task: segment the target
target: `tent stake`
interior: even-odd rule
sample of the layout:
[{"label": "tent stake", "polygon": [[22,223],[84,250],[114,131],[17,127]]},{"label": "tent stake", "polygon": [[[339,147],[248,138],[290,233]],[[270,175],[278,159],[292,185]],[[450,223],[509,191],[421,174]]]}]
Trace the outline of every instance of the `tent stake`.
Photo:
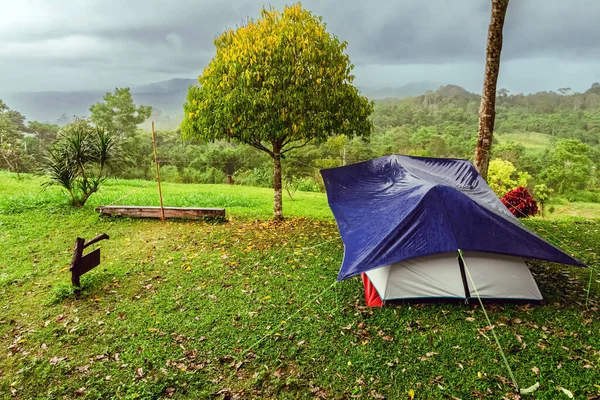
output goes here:
[{"label": "tent stake", "polygon": [[161,219],[163,222],[165,218],[164,213],[163,201],[161,187],[159,171],[159,167],[157,155],[157,149],[156,145],[155,134],[154,121],[152,121],[152,140],[154,155],[155,164],[156,172],[156,176],[158,187],[161,215]]}]

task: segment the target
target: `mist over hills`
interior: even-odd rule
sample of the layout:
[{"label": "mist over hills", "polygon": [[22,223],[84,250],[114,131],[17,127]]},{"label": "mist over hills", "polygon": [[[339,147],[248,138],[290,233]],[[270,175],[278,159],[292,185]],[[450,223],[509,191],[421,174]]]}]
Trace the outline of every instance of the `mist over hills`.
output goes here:
[{"label": "mist over hills", "polygon": [[[56,122],[63,113],[69,118],[75,116],[87,116],[91,105],[101,101],[106,92],[112,92],[115,88],[108,88],[104,91],[70,91],[60,92],[54,91],[22,92],[11,94],[5,97],[5,101],[11,108],[19,111],[29,120],[35,120],[47,122]],[[173,79],[166,81],[153,83],[131,88],[132,96],[136,104],[151,105],[154,109],[159,110],[162,115],[171,115],[176,116],[182,113],[188,87],[198,81],[194,79]]]},{"label": "mist over hills", "polygon": [[[57,123],[62,115],[69,119],[75,116],[83,117],[89,115],[89,107],[102,99],[106,92],[113,91],[115,88],[107,88],[104,92],[98,91],[47,91],[21,92],[0,96],[11,108],[20,112],[30,121],[36,121]],[[197,79],[178,78],[169,80],[147,84],[130,88],[135,104],[151,105],[154,109],[156,118],[168,118],[174,122],[180,119],[183,111],[183,104],[186,98],[188,87],[197,84]],[[441,84],[428,81],[422,82],[413,82],[397,87],[358,87],[364,95],[372,99],[395,98],[401,98],[421,95],[430,90],[436,90]]]}]

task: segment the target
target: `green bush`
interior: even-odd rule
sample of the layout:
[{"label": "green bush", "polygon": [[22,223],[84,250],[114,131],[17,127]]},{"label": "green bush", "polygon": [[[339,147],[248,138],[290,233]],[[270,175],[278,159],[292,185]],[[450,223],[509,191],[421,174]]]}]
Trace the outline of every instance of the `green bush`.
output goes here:
[{"label": "green bush", "polygon": [[262,167],[245,170],[240,170],[235,173],[233,177],[236,184],[247,186],[264,187],[273,187],[273,177],[272,168],[264,166]]},{"label": "green bush", "polygon": [[297,184],[295,185],[297,189],[298,190],[306,192],[321,192],[321,188],[320,186],[314,178],[310,177],[305,177],[297,180]]},{"label": "green bush", "polygon": [[154,179],[154,169],[150,173],[142,168],[131,168],[129,169],[125,169],[119,173],[119,177],[123,179],[138,179],[142,180],[149,179]]},{"label": "green bush", "polygon": [[213,167],[209,167],[204,173],[200,175],[200,183],[211,184],[216,184],[225,183],[227,177],[225,173],[222,171]]},{"label": "green bush", "polygon": [[593,191],[583,190],[579,190],[570,193],[567,197],[570,202],[579,202],[596,203],[600,203],[600,193]]},{"label": "green bush", "polygon": [[161,181],[168,182],[177,182],[179,175],[177,168],[175,166],[167,165],[165,166],[161,166],[159,170],[160,172],[160,177]]},{"label": "green bush", "polygon": [[47,301],[47,305],[54,305],[59,304],[64,301],[70,299],[74,298],[76,295],[75,291],[75,287],[71,286],[72,285],[66,283],[62,283],[53,288]]},{"label": "green bush", "polygon": [[44,186],[56,185],[65,189],[70,196],[72,205],[78,207],[83,206],[91,195],[97,192],[99,188],[105,181],[109,175],[109,171],[122,164],[123,156],[118,138],[115,134],[98,127],[91,126],[87,120],[79,120],[61,129],[57,138],[48,149],[44,163],[44,171],[47,177]]},{"label": "green bush", "polygon": [[182,183],[203,183],[203,176],[202,172],[197,169],[193,168],[189,168],[185,167],[179,177],[179,181]]}]

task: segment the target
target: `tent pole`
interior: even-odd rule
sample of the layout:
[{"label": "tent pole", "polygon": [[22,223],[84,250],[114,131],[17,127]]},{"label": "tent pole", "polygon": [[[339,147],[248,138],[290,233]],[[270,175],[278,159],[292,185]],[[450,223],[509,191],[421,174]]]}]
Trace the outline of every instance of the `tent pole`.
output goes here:
[{"label": "tent pole", "polygon": [[469,304],[470,292],[469,288],[465,271],[464,264],[462,259],[459,254],[458,258],[457,256],[462,280],[465,294],[465,304]]}]

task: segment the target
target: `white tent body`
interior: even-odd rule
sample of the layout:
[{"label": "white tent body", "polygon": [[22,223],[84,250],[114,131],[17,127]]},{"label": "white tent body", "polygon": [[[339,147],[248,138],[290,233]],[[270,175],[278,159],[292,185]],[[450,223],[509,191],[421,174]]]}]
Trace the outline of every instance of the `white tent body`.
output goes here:
[{"label": "white tent body", "polygon": [[[495,254],[472,252],[463,252],[466,269],[461,268],[461,264],[457,253],[444,253],[404,261],[365,272],[369,279],[383,301],[390,300],[434,298],[455,298],[459,299],[476,298],[475,288],[482,299],[533,300],[539,301],[543,299],[541,294],[525,262],[520,258]],[[468,271],[473,279],[474,287],[469,276]]]}]

